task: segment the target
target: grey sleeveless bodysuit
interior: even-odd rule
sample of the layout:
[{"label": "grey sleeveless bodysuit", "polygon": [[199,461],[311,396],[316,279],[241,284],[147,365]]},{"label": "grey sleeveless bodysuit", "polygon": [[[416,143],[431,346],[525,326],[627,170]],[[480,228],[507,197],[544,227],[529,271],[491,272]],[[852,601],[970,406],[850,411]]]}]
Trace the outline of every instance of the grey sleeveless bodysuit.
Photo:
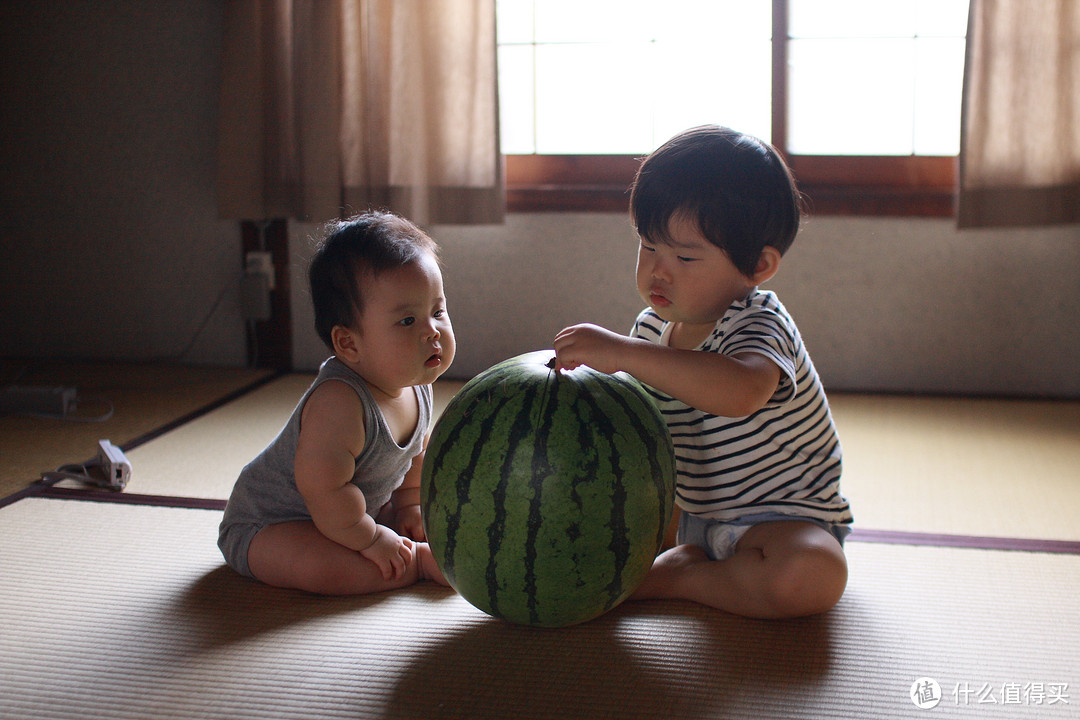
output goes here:
[{"label": "grey sleeveless bodysuit", "polygon": [[432,394],[430,386],[415,386],[419,408],[419,417],[415,432],[403,448],[396,443],[381,411],[364,380],[335,357],[330,357],[321,367],[318,376],[302,397],[281,432],[253,461],[243,468],[230,496],[219,530],[218,544],[227,563],[243,575],[252,576],[246,559],[250,542],[257,532],[267,525],[311,518],[307,507],[296,486],[293,468],[303,408],[314,389],[326,381],[343,381],[355,390],[363,402],[366,439],[365,447],[356,461],[352,481],[365,495],[368,515],[375,517],[401,483],[415,456],[421,452],[431,418]]}]

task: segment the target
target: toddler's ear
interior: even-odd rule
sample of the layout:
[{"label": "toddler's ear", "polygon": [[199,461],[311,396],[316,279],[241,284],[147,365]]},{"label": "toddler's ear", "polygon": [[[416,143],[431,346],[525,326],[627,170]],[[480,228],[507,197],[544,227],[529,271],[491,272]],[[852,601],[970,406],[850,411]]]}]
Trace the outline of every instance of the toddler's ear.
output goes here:
[{"label": "toddler's ear", "polygon": [[780,252],[775,248],[771,246],[765,246],[760,254],[754,274],[751,279],[755,285],[763,283],[772,278],[777,272],[779,268],[781,257]]},{"label": "toddler's ear", "polygon": [[361,354],[360,349],[359,334],[355,331],[340,325],[335,325],[331,332],[331,337],[335,354],[340,358],[348,362],[354,362],[360,358]]}]

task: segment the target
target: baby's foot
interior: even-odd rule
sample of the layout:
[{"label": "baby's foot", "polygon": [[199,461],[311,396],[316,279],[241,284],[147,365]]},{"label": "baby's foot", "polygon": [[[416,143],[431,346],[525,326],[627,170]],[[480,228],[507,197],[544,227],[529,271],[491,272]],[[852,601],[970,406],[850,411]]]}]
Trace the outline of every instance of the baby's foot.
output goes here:
[{"label": "baby's foot", "polygon": [[702,562],[708,562],[709,558],[705,551],[696,545],[688,544],[674,547],[666,551],[656,558],[646,578],[632,595],[633,599],[652,599],[678,597],[674,590],[676,578],[689,566]]},{"label": "baby's foot", "polygon": [[416,542],[413,549],[419,561],[419,580],[429,580],[445,586],[449,586],[448,582],[445,578],[433,556],[428,543]]}]

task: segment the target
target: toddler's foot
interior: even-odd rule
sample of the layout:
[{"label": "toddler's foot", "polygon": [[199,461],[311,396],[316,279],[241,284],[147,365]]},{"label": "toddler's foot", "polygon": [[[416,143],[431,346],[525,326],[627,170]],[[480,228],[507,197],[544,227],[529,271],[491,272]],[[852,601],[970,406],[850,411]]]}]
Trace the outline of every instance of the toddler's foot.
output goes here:
[{"label": "toddler's foot", "polygon": [[414,546],[414,551],[419,561],[419,580],[429,580],[445,586],[449,586],[449,584],[438,566],[430,549],[428,543],[417,542]]},{"label": "toddler's foot", "polygon": [[710,562],[707,553],[698,546],[688,544],[674,547],[666,551],[656,558],[646,578],[632,595],[632,599],[654,599],[679,597],[676,580],[687,567],[703,562]]}]

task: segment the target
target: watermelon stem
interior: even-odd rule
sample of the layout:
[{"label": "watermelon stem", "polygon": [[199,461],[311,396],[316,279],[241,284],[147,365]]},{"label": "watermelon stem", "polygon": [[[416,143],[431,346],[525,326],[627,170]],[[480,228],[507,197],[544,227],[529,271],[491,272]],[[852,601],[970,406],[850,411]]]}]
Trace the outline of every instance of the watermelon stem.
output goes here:
[{"label": "watermelon stem", "polygon": [[557,358],[553,356],[545,365],[547,368],[551,369],[555,369],[556,367],[556,362]]}]

